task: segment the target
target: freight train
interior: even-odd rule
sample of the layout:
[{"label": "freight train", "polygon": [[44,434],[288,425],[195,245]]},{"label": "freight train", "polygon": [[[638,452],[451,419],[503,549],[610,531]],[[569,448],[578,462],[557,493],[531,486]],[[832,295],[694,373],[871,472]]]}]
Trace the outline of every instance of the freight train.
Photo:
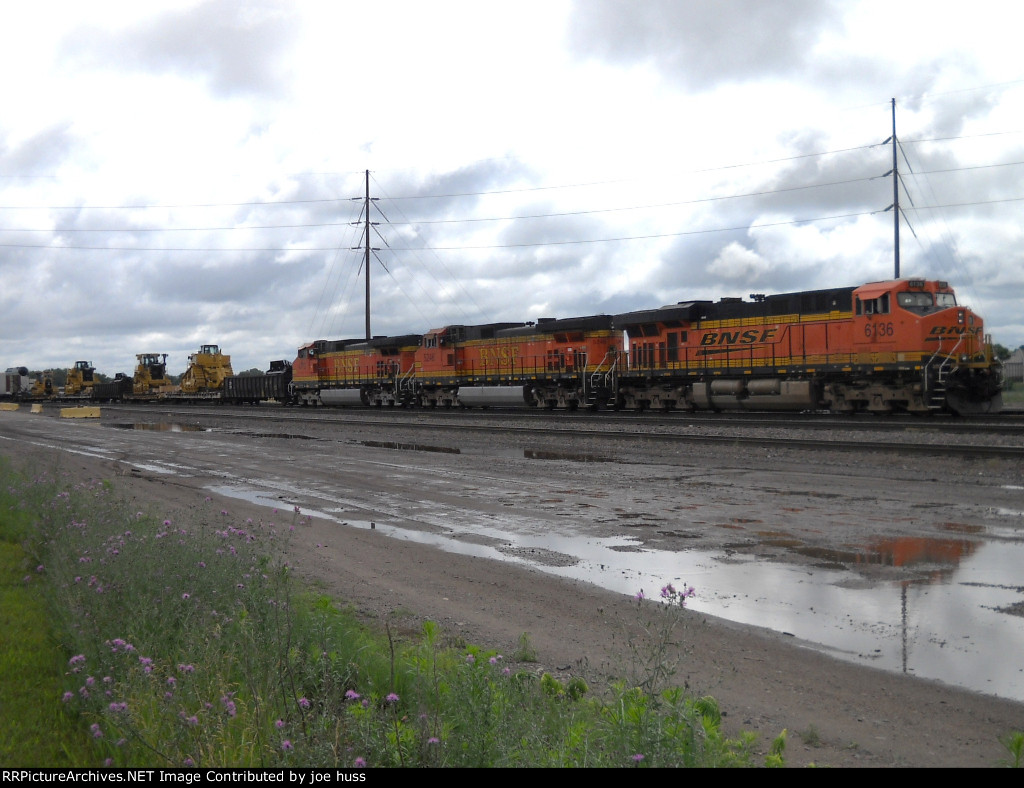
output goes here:
[{"label": "freight train", "polygon": [[152,374],[153,363],[163,371],[158,354],[138,356],[145,383],[121,381],[116,392],[96,383],[91,395],[98,399],[205,397],[232,403],[271,401],[308,406],[504,407],[517,406],[552,409],[709,410],[809,410],[971,414],[997,412],[1001,407],[1002,375],[980,316],[961,304],[946,281],[903,278],[839,288],[772,295],[753,294],[749,299],[691,300],[655,309],[620,314],[475,325],[450,325],[421,334],[366,339],[320,340],[301,346],[293,363],[277,361],[264,376],[231,376],[229,358],[210,345],[190,358],[190,390],[168,391]]}]

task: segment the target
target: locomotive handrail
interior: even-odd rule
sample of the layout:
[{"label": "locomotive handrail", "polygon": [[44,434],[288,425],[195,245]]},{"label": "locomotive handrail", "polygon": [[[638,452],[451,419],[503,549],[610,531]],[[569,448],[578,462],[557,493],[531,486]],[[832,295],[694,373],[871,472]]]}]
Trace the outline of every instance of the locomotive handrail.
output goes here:
[{"label": "locomotive handrail", "polygon": [[415,372],[415,362],[411,362],[409,370],[407,372],[400,374],[397,382],[398,384],[398,390],[405,388],[413,388],[411,379]]}]

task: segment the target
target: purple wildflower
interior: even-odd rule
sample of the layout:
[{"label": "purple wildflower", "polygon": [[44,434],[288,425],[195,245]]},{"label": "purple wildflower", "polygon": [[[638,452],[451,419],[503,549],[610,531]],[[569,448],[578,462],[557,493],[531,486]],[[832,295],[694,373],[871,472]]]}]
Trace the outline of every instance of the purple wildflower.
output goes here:
[{"label": "purple wildflower", "polygon": [[358,693],[350,689],[345,692],[345,698],[348,700],[357,700],[361,697]]},{"label": "purple wildflower", "polygon": [[385,697],[385,701],[388,703],[397,703],[400,698],[396,693],[392,692]]},{"label": "purple wildflower", "polygon": [[310,701],[304,697],[300,697],[297,702],[300,707],[304,709],[310,708]]},{"label": "purple wildflower", "polygon": [[356,768],[366,768],[366,763],[365,759],[361,757],[357,757],[354,761],[353,766]]},{"label": "purple wildflower", "polygon": [[293,749],[293,746],[290,740],[283,740],[281,746],[283,750],[288,751]]}]

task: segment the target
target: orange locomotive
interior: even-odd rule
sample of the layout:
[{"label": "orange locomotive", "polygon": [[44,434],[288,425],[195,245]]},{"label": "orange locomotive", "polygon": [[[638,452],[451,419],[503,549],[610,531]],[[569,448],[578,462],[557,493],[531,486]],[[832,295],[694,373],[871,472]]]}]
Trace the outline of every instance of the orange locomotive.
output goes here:
[{"label": "orange locomotive", "polygon": [[414,357],[422,339],[418,334],[398,337],[380,337],[369,340],[352,339],[331,341],[319,340],[299,348],[298,355],[292,367],[292,384],[295,401],[303,405],[415,405],[416,389],[414,383]]},{"label": "orange locomotive", "polygon": [[979,315],[957,304],[954,292],[944,280],[898,279],[852,287],[737,299],[685,302],[657,309],[615,316],[615,326],[629,334],[629,365],[617,376],[617,401],[624,407],[784,410],[823,409],[838,411],[981,413],[1001,409],[1001,373]]},{"label": "orange locomotive", "polygon": [[317,341],[301,347],[293,367],[292,385],[296,403],[307,405],[419,405],[427,407],[524,405],[571,408],[607,403],[613,392],[613,373],[622,348],[621,332],[613,331],[610,315],[559,320],[542,320],[537,323],[500,323],[474,326],[452,325],[420,335],[359,340]]},{"label": "orange locomotive", "polygon": [[563,319],[544,319],[535,323],[504,323],[479,326],[450,326],[428,332],[416,357],[416,377],[421,403],[426,406],[494,406],[523,405],[573,409],[606,403],[612,397],[615,367],[622,348],[621,332],[614,331],[610,315]]}]

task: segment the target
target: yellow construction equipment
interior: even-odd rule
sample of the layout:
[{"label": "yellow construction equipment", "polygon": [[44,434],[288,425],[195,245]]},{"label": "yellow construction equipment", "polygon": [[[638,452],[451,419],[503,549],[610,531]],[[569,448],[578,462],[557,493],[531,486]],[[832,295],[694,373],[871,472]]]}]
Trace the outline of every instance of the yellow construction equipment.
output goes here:
[{"label": "yellow construction equipment", "polygon": [[162,393],[161,389],[172,385],[166,374],[166,362],[167,354],[146,353],[137,355],[137,365],[134,378],[133,394],[138,395],[149,395],[156,396]]},{"label": "yellow construction equipment", "polygon": [[95,383],[94,376],[95,368],[87,361],[76,361],[73,368],[68,370],[64,391],[64,397],[88,397]]},{"label": "yellow construction equipment", "polygon": [[198,352],[189,356],[189,366],[181,380],[181,392],[185,395],[190,395],[217,392],[222,391],[224,379],[233,375],[230,356],[222,353],[216,344],[207,344],[201,346]]}]

